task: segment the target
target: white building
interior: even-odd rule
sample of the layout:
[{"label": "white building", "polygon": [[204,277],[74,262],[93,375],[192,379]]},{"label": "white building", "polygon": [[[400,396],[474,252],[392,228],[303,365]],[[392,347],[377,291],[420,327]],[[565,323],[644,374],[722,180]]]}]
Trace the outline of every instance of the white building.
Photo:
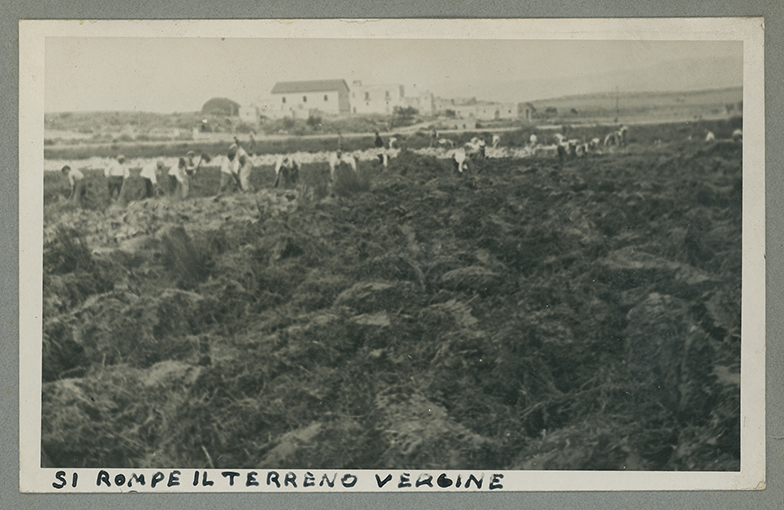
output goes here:
[{"label": "white building", "polygon": [[403,107],[407,106],[404,100],[404,86],[399,84],[379,84],[363,85],[361,81],[354,81],[351,88],[350,95],[351,112],[358,114],[369,114],[373,113],[384,114],[392,114],[395,107]]},{"label": "white building", "polygon": [[421,115],[430,116],[435,113],[435,96],[430,92],[414,88],[413,93],[410,95],[403,98],[405,105],[416,108]]},{"label": "white building", "polygon": [[466,100],[453,100],[438,98],[435,102],[435,106],[439,114],[444,114],[448,109],[455,113],[456,117],[461,118],[472,118],[482,120],[517,119],[519,109],[517,103],[499,103],[486,101]]},{"label": "white building", "polygon": [[281,82],[276,83],[270,93],[270,98],[264,100],[260,106],[261,113],[267,117],[278,118],[284,117],[305,118],[314,113],[332,115],[346,114],[350,112],[348,94],[349,90],[345,80],[328,80]]}]

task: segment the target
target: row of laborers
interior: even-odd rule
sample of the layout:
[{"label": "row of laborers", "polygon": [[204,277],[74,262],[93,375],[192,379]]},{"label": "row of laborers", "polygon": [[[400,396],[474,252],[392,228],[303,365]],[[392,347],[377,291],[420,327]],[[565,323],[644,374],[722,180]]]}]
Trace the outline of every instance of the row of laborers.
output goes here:
[{"label": "row of laborers", "polygon": [[[249,178],[253,165],[249,154],[235,137],[235,143],[230,146],[221,166],[221,176],[218,197],[230,186],[245,191],[253,191]],[[457,149],[451,140],[439,137],[435,130],[431,134],[431,147],[439,147],[443,149],[452,149],[450,158],[454,170],[461,174],[468,169],[469,160],[485,159],[487,143],[483,137],[475,137]],[[211,158],[204,153],[197,157],[194,151],[190,151],[170,167],[167,174],[169,194],[187,198],[190,187],[190,179],[203,162],[208,163]],[[131,174],[123,164],[125,156],[119,155],[104,169],[110,197],[116,200],[122,200],[125,180]],[[597,138],[586,144],[576,140],[567,140],[561,133],[555,133],[558,158],[562,159],[567,156],[585,154],[589,149],[598,147],[601,139]],[[143,166],[139,175],[145,183],[145,198],[151,198],[158,192],[157,177],[165,168],[163,161],[159,160]],[[280,155],[275,167],[276,180],[273,186],[277,187],[282,177],[288,183],[294,183],[298,180],[299,164],[290,156]],[[338,135],[338,150],[329,154],[330,182],[334,181],[335,171],[338,166],[346,165],[356,172],[357,162],[355,156],[342,152],[342,138]],[[86,192],[81,172],[66,165],[62,170],[68,177],[71,188],[70,199],[78,203]],[[396,137],[390,137],[386,144],[377,131],[373,142],[379,163],[386,167],[398,141]],[[604,145],[625,145],[627,128],[623,126],[617,131],[606,136]],[[535,130],[530,136],[527,148],[533,153],[542,146]],[[492,147],[497,149],[500,144],[500,136],[496,134],[492,136]]]},{"label": "row of laborers", "polygon": [[[163,160],[152,161],[143,166],[138,174],[145,186],[144,198],[151,198],[160,194],[159,178],[166,172],[166,194],[184,199],[189,196],[191,179],[203,163],[208,163],[212,160],[209,155],[203,153],[198,155],[193,151],[189,151],[186,156],[177,160],[167,171]],[[220,182],[216,196],[220,196],[228,190],[235,191],[251,192],[255,191],[249,180],[253,166],[251,155],[237,142],[231,145],[222,161],[220,171]],[[130,170],[125,164],[125,157],[121,153],[105,167],[104,174],[110,199],[121,202],[124,200],[126,183],[130,176]],[[281,182],[288,184],[296,184],[299,179],[299,163],[290,155],[280,155],[275,165],[276,178],[273,186],[278,187]],[[69,181],[70,193],[68,199],[79,206],[86,194],[86,189],[83,172],[66,164],[61,170]],[[355,157],[340,150],[329,154],[330,183],[334,182],[336,169],[344,164],[353,171],[357,172],[357,162]],[[389,155],[382,150],[377,157],[386,167]]]},{"label": "row of laborers", "polygon": [[[534,155],[540,150],[553,148],[559,159],[583,156],[592,151],[598,150],[600,146],[627,146],[628,127],[621,125],[619,129],[611,132],[602,139],[596,137],[587,142],[576,139],[568,139],[561,133],[554,134],[555,146],[541,144],[535,130],[530,136],[526,148]],[[249,179],[253,164],[250,156],[235,136],[235,143],[229,147],[226,158],[222,160],[218,197],[229,187],[247,192],[254,191]],[[206,154],[197,155],[190,151],[169,168],[167,175],[169,194],[187,198],[190,187],[190,180],[202,163],[209,163],[210,157]],[[475,137],[461,147],[454,149],[454,144],[451,140],[439,137],[434,130],[431,134],[431,147],[452,148],[451,160],[454,170],[461,174],[468,169],[468,161],[485,158],[487,143],[484,138]],[[119,155],[104,169],[110,198],[122,200],[125,181],[131,174],[124,164],[124,155]],[[282,177],[287,184],[297,183],[299,176],[299,164],[291,155],[280,155],[275,166],[276,179],[273,186],[278,187]],[[146,199],[158,194],[157,178],[165,169],[164,161],[160,160],[146,164],[141,170],[139,175],[144,181]],[[338,150],[329,154],[330,182],[334,182],[336,168],[343,164],[357,172],[357,159],[352,155],[342,151],[342,138],[338,136]],[[83,181],[84,175],[78,170],[67,165],[62,168],[62,172],[67,175],[71,189],[69,199],[79,204],[86,192]],[[396,137],[390,137],[386,144],[376,131],[374,143],[379,163],[386,167],[398,141]],[[742,141],[742,130],[737,129],[731,134],[734,141]],[[708,130],[705,139],[706,144],[716,141],[714,133]],[[500,135],[494,134],[491,142],[494,149],[500,145]]]}]

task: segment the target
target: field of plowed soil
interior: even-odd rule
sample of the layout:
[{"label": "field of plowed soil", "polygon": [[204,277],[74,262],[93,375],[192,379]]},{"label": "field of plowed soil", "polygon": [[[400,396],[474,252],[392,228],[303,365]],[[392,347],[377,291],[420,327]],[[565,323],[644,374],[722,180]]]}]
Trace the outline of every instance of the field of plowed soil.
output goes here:
[{"label": "field of plowed soil", "polygon": [[101,176],[89,174],[86,208],[72,209],[57,198],[68,188],[59,175],[47,176],[44,236],[44,328],[42,440],[46,464],[61,467],[142,467],[693,470],[739,470],[742,145],[675,142],[658,145],[633,144],[617,152],[570,160],[502,158],[475,162],[471,176],[454,176],[447,161],[403,150],[386,171],[364,161],[360,180],[342,177],[331,194],[326,186],[327,163],[304,164],[302,185],[271,190],[272,168],[258,168],[252,176],[258,192],[213,198],[219,175],[216,167],[203,169],[194,181],[193,196],[183,202],[160,198],[109,206]]}]

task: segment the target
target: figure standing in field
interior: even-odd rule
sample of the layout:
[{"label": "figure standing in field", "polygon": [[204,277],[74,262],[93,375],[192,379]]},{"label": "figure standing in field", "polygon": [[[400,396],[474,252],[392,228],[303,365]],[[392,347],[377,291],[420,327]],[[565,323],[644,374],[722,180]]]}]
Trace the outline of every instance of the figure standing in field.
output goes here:
[{"label": "figure standing in field", "polygon": [[338,140],[337,141],[337,152],[342,152],[342,144],[343,140],[342,139],[342,135],[340,130],[338,130],[337,133]]},{"label": "figure standing in field", "polygon": [[125,180],[129,177],[129,171],[124,165],[125,157],[120,153],[105,169],[104,173],[107,180],[107,184],[110,200],[114,198],[115,191],[117,192],[116,199],[118,202],[122,199]]},{"label": "figure standing in field", "polygon": [[250,137],[248,152],[251,157],[255,155],[256,149],[256,141],[252,133],[251,132]]},{"label": "figure standing in field", "polygon": [[195,160],[196,156],[194,151],[188,151],[186,155],[186,174],[190,177],[194,176],[195,173],[201,163],[201,157],[199,157],[198,161]]},{"label": "figure standing in field", "polygon": [[329,158],[330,176],[330,186],[335,182],[336,176],[336,171],[342,164],[348,165],[354,173],[358,175],[356,159],[350,154],[345,154],[340,151],[335,153],[331,153]]},{"label": "figure standing in field", "polygon": [[83,181],[84,177],[83,173],[66,165],[61,169],[62,173],[66,175],[69,181],[70,187],[70,194],[67,199],[78,207],[81,207],[81,202],[86,193],[86,188]]},{"label": "figure standing in field", "polygon": [[387,155],[384,151],[384,142],[380,135],[376,130],[375,135],[374,145],[376,150],[376,156],[381,164],[385,167],[387,166],[387,159],[388,161]]},{"label": "figure standing in field", "polygon": [[536,131],[533,131],[529,138],[529,144],[532,149],[536,147],[538,143],[538,139]]},{"label": "figure standing in field", "polygon": [[241,188],[243,192],[253,192],[254,189],[249,180],[253,165],[252,161],[249,155],[242,147],[238,145],[237,150],[236,157],[239,168],[238,173]]},{"label": "figure standing in field", "polygon": [[157,194],[157,179],[158,173],[163,171],[164,167],[164,163],[161,159],[156,162],[151,162],[145,165],[141,170],[139,176],[143,179],[145,186],[145,198],[151,198]]},{"label": "figure standing in field", "polygon": [[618,132],[619,144],[621,146],[626,146],[627,144],[627,135],[628,129],[629,128],[622,124]]},{"label": "figure standing in field", "polygon": [[189,192],[189,179],[186,171],[187,163],[185,158],[180,158],[177,162],[171,166],[168,172],[169,187],[171,196],[176,196],[178,189],[181,200],[187,199]]},{"label": "figure standing in field", "polygon": [[285,185],[296,184],[299,176],[299,166],[293,158],[281,155],[278,159],[275,168],[276,179],[274,183],[274,187],[278,187],[281,177],[285,180]]},{"label": "figure standing in field", "polygon": [[453,166],[454,171],[458,173],[458,175],[462,175],[469,170],[469,166],[468,161],[469,157],[464,148],[458,148],[452,155],[451,159]]},{"label": "figure standing in field", "polygon": [[216,198],[222,195],[227,186],[231,185],[233,188],[240,185],[238,171],[239,173],[239,167],[237,157],[237,144],[230,146],[226,157],[221,164],[220,185]]},{"label": "figure standing in field", "polygon": [[430,147],[433,148],[437,146],[438,144],[438,133],[436,129],[431,130],[430,139]]}]

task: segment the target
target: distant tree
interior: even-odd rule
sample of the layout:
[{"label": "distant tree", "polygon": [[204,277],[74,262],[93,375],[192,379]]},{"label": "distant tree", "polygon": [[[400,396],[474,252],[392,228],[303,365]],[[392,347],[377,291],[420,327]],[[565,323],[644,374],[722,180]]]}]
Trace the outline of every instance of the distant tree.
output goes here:
[{"label": "distant tree", "polygon": [[418,114],[419,110],[412,106],[404,107],[396,106],[393,110],[393,115],[400,118],[411,118]]},{"label": "distant tree", "polygon": [[446,117],[452,118],[456,117],[456,113],[454,110],[448,109],[444,111]]},{"label": "distant tree", "polygon": [[314,130],[316,130],[320,128],[321,127],[322,119],[321,117],[313,115],[310,115],[306,121],[307,126],[308,126]]},{"label": "distant tree", "polygon": [[549,106],[547,107],[546,107],[544,112],[546,116],[555,116],[559,113],[556,107]]},{"label": "distant tree", "polygon": [[291,117],[284,117],[283,120],[283,125],[284,129],[288,130],[295,126],[295,120]]},{"label": "distant tree", "polygon": [[574,108],[571,108],[570,112],[574,115],[578,115],[578,111]]},{"label": "distant tree", "polygon": [[235,116],[239,114],[239,104],[227,98],[212,98],[202,105],[201,114],[207,114],[222,115]]}]

